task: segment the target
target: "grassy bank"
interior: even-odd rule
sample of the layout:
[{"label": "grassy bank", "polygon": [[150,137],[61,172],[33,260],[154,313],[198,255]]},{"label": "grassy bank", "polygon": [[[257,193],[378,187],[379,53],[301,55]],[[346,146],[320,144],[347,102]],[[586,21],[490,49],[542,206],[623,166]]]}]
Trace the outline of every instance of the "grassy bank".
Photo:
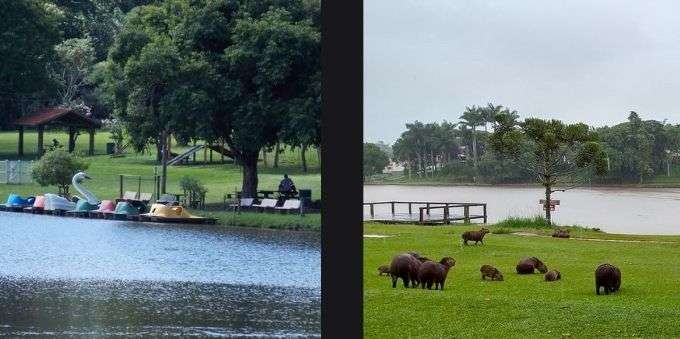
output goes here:
[{"label": "grassy bank", "polygon": [[[514,183],[508,183],[500,184],[485,182],[482,180],[475,182],[465,178],[454,178],[445,176],[423,177],[414,176],[410,178],[402,174],[384,174],[371,177],[363,183],[366,185],[405,185],[428,186],[522,186],[539,187],[540,185],[534,182]],[[680,167],[674,169],[670,177],[664,174],[645,179],[642,183],[633,182],[629,183],[607,183],[578,184],[585,187],[602,187],[647,188],[680,188]]]},{"label": "grassy bank", "polygon": [[[364,238],[364,337],[409,337],[418,338],[479,337],[624,337],[651,337],[674,336],[680,331],[677,287],[680,275],[680,236],[613,235],[584,228],[573,228],[571,234],[578,239],[561,239],[545,236],[553,232],[547,227],[536,227],[529,222],[525,224],[512,223],[489,227],[492,231],[503,228],[518,232],[531,232],[540,236],[526,236],[511,234],[487,234],[484,245],[461,246],[461,233],[480,226],[423,226],[364,224],[364,234],[388,236],[384,238]],[[450,271],[444,291],[413,289],[404,289],[400,282],[396,290],[391,287],[390,278],[377,276],[377,266],[389,263],[393,256],[407,251],[417,251],[433,259],[450,256],[457,260],[456,266]],[[604,261],[617,265],[622,271],[621,291],[608,296],[596,296],[594,289],[594,269]],[[543,260],[549,268],[562,272],[562,281],[547,283],[540,274],[520,276],[513,272],[520,257],[535,256]],[[481,282],[479,267],[484,264],[492,264],[504,273],[505,282]]]},{"label": "grassy bank", "polygon": [[[197,164],[169,166],[167,189],[168,193],[182,193],[178,183],[183,176],[190,176],[202,182],[208,190],[206,197],[206,204],[212,207],[207,211],[196,210],[192,212],[198,215],[211,215],[218,218],[220,223],[242,226],[300,229],[320,229],[320,218],[319,214],[303,216],[256,213],[242,213],[234,218],[232,213],[223,211],[225,195],[241,189],[242,171],[240,167],[230,162],[221,163],[218,153],[213,153],[213,163],[209,163],[209,153],[197,152]],[[96,155],[84,158],[90,164],[86,172],[94,179],[83,184],[100,199],[111,199],[119,196],[119,175],[133,175],[154,176],[155,154],[138,154],[130,152],[123,157],[113,158],[105,154],[106,143],[110,142],[108,133],[102,132],[97,134],[95,143]],[[309,171],[304,173],[300,167],[299,152],[289,150],[280,155],[280,168],[273,168],[273,154],[268,154],[268,167],[261,160],[259,166],[259,190],[275,190],[284,173],[288,173],[294,181],[298,189],[312,189],[312,199],[321,199],[321,181],[319,161],[315,151],[308,152]],[[34,184],[16,185],[0,184],[0,199],[3,203],[9,193],[16,193],[26,196],[47,193],[57,193],[57,188],[52,186],[46,187]],[[17,134],[12,132],[0,132],[0,160],[16,158]],[[25,136],[25,149],[30,158],[36,147],[37,133],[27,132]],[[55,137],[63,144],[67,142],[65,133],[50,132],[45,135],[46,145]],[[87,135],[82,135],[77,139],[76,152],[84,152],[87,148]],[[124,191],[138,191],[138,181],[132,179],[125,181]],[[153,192],[153,180],[141,182],[141,192]],[[173,152],[181,152],[186,148],[174,145]],[[72,189],[72,194],[78,193]]]}]

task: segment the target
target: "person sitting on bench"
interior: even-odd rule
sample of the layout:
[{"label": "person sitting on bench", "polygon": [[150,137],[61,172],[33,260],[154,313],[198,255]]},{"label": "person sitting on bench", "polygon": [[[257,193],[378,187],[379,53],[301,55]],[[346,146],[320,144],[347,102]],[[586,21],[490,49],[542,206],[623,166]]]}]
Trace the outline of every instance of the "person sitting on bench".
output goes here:
[{"label": "person sitting on bench", "polygon": [[284,195],[287,198],[294,196],[298,193],[295,186],[293,182],[288,176],[287,174],[284,174],[284,178],[280,183],[278,189],[278,191]]}]

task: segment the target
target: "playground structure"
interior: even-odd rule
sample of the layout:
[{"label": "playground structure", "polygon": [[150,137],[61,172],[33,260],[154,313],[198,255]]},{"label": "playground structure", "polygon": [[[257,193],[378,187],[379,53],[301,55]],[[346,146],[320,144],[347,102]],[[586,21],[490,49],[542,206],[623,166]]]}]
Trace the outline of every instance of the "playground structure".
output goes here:
[{"label": "playground structure", "polygon": [[[167,165],[172,166],[184,163],[188,163],[189,157],[193,156],[193,162],[196,163],[196,153],[201,150],[205,152],[209,151],[210,153],[209,159],[212,163],[212,157],[213,151],[219,153],[221,156],[221,160],[224,161],[224,158],[227,157],[232,158],[232,152],[226,148],[222,145],[208,144],[194,144],[193,146],[184,152],[174,157],[167,162]],[[208,157],[204,155],[204,159],[208,160]]]}]

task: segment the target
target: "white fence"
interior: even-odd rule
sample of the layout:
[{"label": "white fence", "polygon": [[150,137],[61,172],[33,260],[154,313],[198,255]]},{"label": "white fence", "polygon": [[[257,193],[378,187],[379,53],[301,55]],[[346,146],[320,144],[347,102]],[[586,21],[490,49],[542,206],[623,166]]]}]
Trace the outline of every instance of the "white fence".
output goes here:
[{"label": "white fence", "polygon": [[0,184],[28,184],[33,182],[31,174],[32,167],[33,165],[33,161],[23,161],[19,160],[15,161],[5,160],[0,162]]}]

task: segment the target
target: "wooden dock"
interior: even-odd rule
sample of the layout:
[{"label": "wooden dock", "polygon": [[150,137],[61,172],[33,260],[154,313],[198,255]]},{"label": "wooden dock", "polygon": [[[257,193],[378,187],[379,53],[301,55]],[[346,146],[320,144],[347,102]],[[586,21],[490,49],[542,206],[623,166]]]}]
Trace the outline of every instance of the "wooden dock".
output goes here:
[{"label": "wooden dock", "polygon": [[381,201],[377,202],[367,202],[363,203],[364,212],[363,221],[369,221],[387,223],[413,223],[426,225],[449,224],[461,221],[465,223],[469,223],[473,220],[477,220],[482,219],[485,224],[487,221],[487,203],[481,203],[432,202],[413,201]]}]

